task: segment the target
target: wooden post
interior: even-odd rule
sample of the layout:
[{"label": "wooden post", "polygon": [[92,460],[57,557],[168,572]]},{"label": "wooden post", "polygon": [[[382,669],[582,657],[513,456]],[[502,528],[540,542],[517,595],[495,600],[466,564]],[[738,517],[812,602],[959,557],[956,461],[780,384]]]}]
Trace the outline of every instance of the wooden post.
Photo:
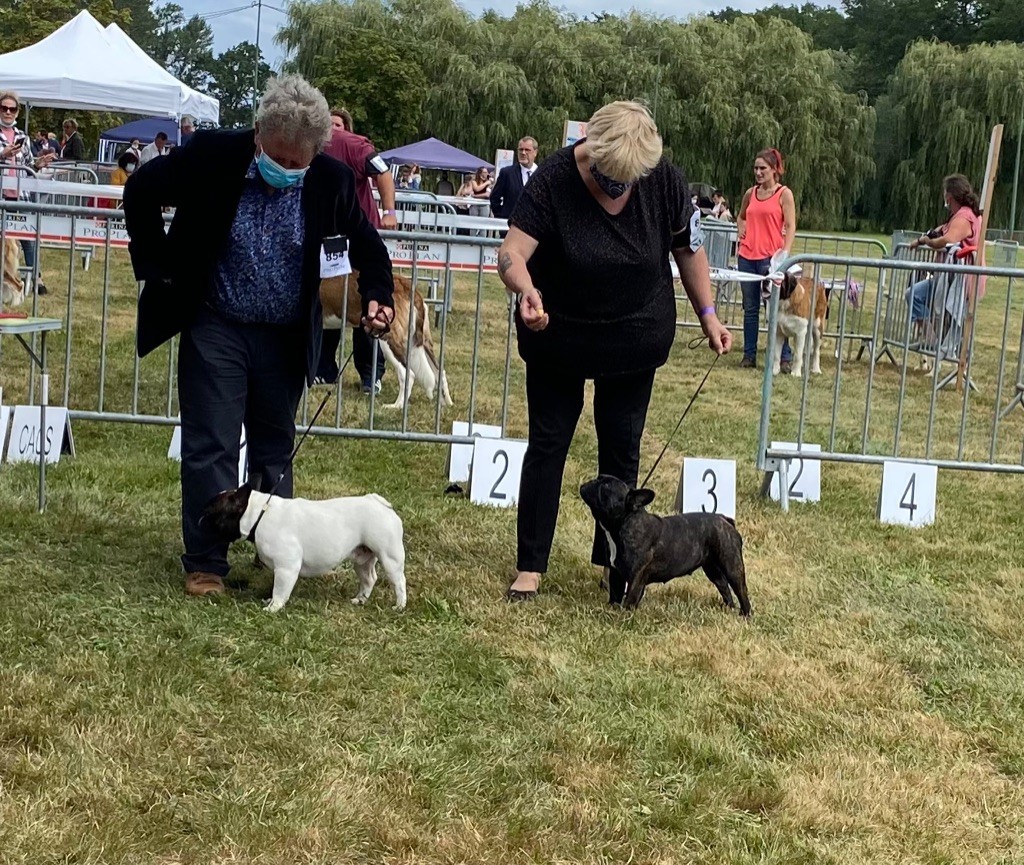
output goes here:
[{"label": "wooden post", "polygon": [[[976,263],[980,266],[985,266],[986,248],[985,239],[988,226],[992,200],[998,167],[1004,125],[1000,124],[992,128],[981,198],[982,218],[979,234],[979,242]],[[961,344],[956,383],[957,392],[962,392],[965,380],[969,349],[972,340],[975,308],[978,301],[977,288],[981,278],[975,276],[967,279],[967,308]]]}]

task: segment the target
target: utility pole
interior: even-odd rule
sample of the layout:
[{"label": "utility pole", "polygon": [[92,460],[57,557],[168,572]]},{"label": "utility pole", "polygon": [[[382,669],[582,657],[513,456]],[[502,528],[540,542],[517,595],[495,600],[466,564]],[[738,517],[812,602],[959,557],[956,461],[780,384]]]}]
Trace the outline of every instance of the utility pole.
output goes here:
[{"label": "utility pole", "polygon": [[1020,172],[1021,158],[1022,139],[1024,139],[1024,100],[1022,100],[1021,110],[1022,112],[1019,124],[1016,145],[1016,154],[1011,204],[1010,226],[1011,238],[1017,227],[1016,220],[1018,197],[1018,185]]},{"label": "utility pole", "polygon": [[256,121],[257,105],[259,90],[259,84],[258,79],[259,75],[260,53],[260,32],[261,26],[262,0],[257,0],[254,4],[257,8],[256,43],[256,50],[254,64],[252,112],[253,124],[254,126]]}]

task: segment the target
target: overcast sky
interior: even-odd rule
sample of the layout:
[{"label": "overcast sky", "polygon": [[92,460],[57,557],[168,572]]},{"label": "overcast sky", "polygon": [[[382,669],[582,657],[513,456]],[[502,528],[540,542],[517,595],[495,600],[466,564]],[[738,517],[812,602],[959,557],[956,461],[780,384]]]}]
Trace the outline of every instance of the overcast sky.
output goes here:
[{"label": "overcast sky", "polygon": [[[663,16],[685,17],[692,14],[713,11],[729,6],[750,11],[771,4],[772,0],[733,0],[727,3],[716,0],[648,0],[644,2],[632,2],[628,0],[566,0],[557,5],[570,12],[581,16],[596,12],[620,13],[634,9]],[[226,15],[212,18],[208,21],[215,36],[215,51],[220,52],[242,41],[256,42],[257,11],[254,4],[252,8]],[[274,34],[286,19],[285,15],[263,5],[259,45],[275,70],[284,57],[273,41]],[[244,6],[249,0],[176,0],[184,9],[187,15],[199,14],[203,15]],[[489,8],[511,11],[514,4],[482,0],[463,0],[462,6],[475,14]],[[286,8],[288,0],[267,0],[280,10]]]}]

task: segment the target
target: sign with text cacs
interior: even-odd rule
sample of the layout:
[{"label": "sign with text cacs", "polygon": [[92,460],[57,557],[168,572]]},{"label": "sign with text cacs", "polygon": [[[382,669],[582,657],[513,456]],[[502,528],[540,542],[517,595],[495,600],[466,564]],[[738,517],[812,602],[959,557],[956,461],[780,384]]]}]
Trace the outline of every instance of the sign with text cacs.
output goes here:
[{"label": "sign with text cacs", "polygon": [[574,144],[579,140],[586,137],[587,121],[577,121],[567,120],[564,125],[562,146],[568,146]]},{"label": "sign with text cacs", "polygon": [[40,407],[33,405],[16,405],[14,409],[12,427],[7,449],[7,459],[9,463],[24,462],[38,462],[41,448],[45,454],[45,463],[58,463],[62,452],[74,456],[74,447],[67,407],[46,407],[45,430],[40,428]]}]

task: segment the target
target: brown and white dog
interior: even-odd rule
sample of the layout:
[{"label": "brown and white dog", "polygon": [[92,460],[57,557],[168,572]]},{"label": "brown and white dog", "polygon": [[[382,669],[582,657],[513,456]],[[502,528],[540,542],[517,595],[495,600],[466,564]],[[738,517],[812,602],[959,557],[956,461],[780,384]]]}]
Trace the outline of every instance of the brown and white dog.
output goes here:
[{"label": "brown and white dog", "polygon": [[23,303],[25,294],[25,285],[18,271],[21,259],[21,247],[16,239],[9,237],[5,237],[3,247],[2,302],[4,306],[18,306]]},{"label": "brown and white dog", "polygon": [[[773,374],[778,375],[780,371],[782,345],[786,338],[793,340],[793,354],[791,375],[801,376],[808,327],[810,323],[812,344],[811,373],[820,374],[820,345],[827,309],[825,286],[820,282],[815,285],[813,279],[787,273],[783,277],[780,287],[776,345],[774,349]],[[812,296],[813,300],[813,322],[809,322],[812,312]]]},{"label": "brown and white dog", "polygon": [[[410,396],[414,384],[418,383],[425,391],[428,399],[433,399],[435,388],[440,384],[442,399],[445,406],[453,405],[444,371],[440,369],[434,353],[429,322],[422,295],[413,289],[411,281],[406,277],[394,275],[394,318],[388,335],[379,341],[380,349],[395,371],[398,379],[399,396],[388,408],[402,408],[405,404],[407,388]],[[358,271],[354,271],[349,277],[332,277],[321,280],[320,295],[324,313],[324,329],[340,329],[343,325],[343,314],[349,327],[360,326],[361,300],[358,290]],[[411,298],[414,298],[413,333],[411,353],[406,357]],[[411,380],[406,384],[407,374]]]}]

